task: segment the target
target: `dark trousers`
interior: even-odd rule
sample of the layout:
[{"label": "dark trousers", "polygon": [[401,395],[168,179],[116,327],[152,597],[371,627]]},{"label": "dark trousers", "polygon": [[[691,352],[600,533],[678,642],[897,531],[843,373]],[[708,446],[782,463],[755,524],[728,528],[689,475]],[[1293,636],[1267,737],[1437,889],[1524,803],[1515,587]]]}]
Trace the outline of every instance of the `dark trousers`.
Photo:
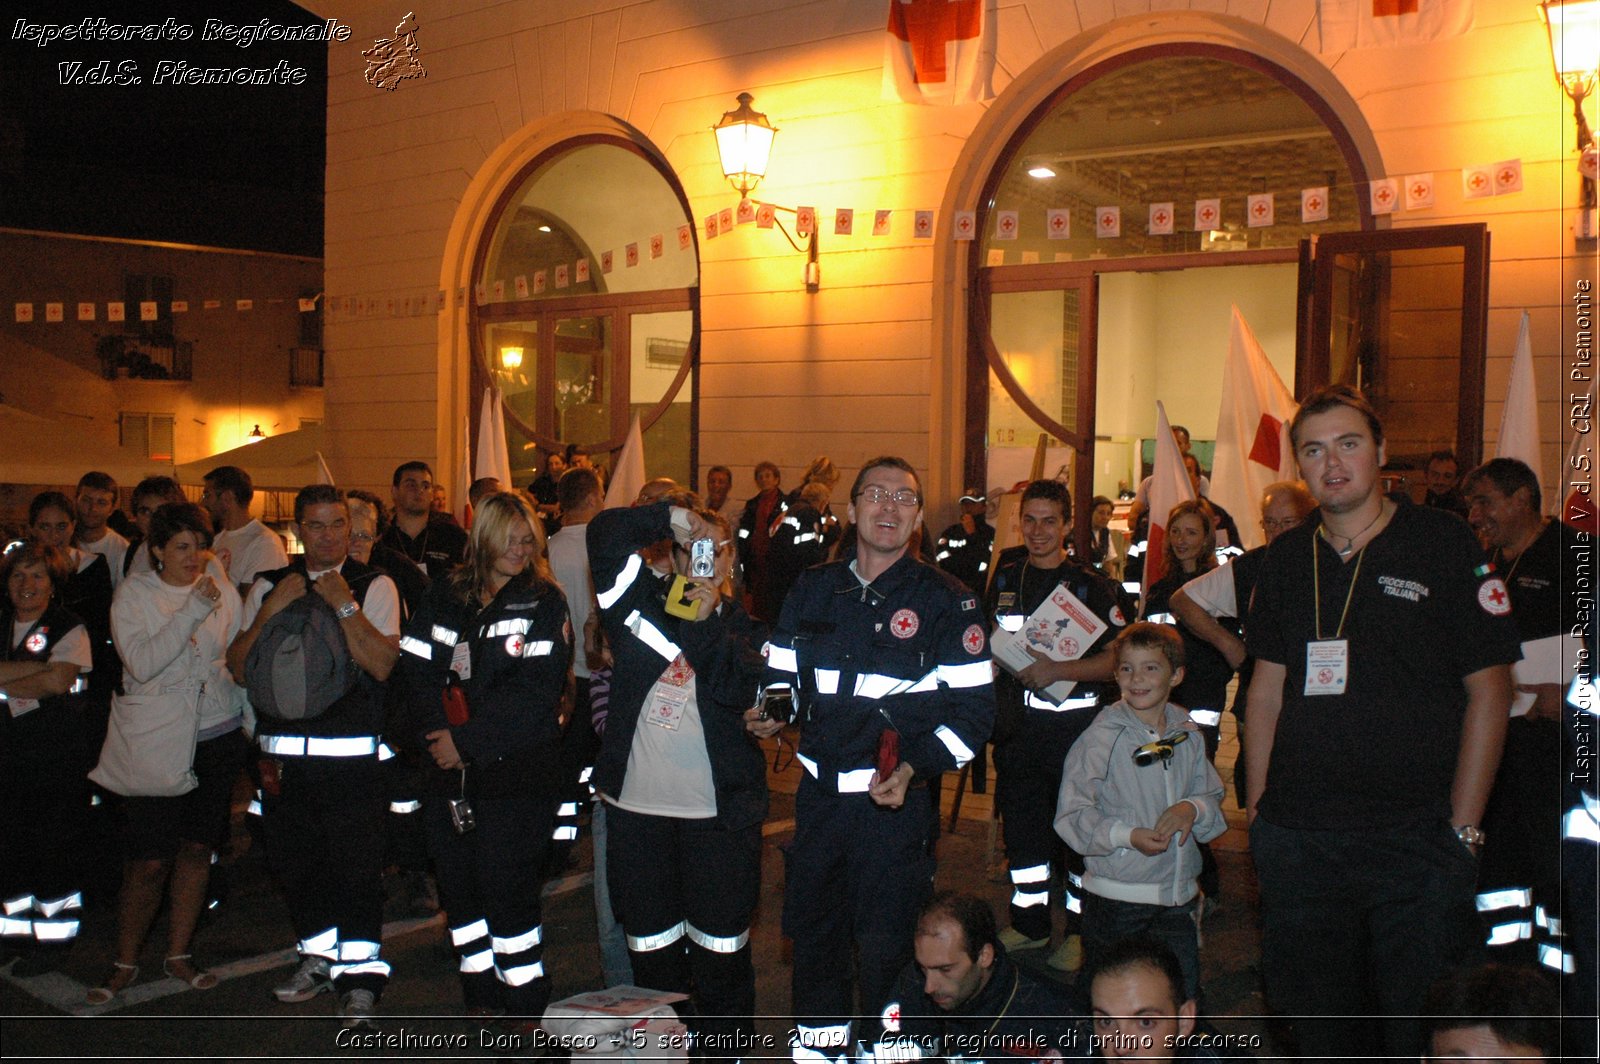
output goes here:
[{"label": "dark trousers", "polygon": [[424,800],[423,820],[459,969],[465,1006],[540,1019],[551,996],[551,983],[542,962],[541,888],[554,808],[551,796],[479,797],[470,800],[477,827],[458,835],[450,817],[448,799],[430,796]]},{"label": "dark trousers", "polygon": [[381,882],[385,836],[383,828],[388,799],[380,762],[374,756],[353,758],[282,757],[278,794],[263,793],[262,832],[269,864],[284,896],[302,953],[328,957],[333,967],[335,989],[340,995],[357,988],[380,994],[388,978],[388,966],[378,959],[381,940],[383,896]]},{"label": "dark trousers", "polygon": [[1482,822],[1486,837],[1479,874],[1477,907],[1484,924],[1484,935],[1497,960],[1507,963],[1536,964],[1540,946],[1553,942],[1547,918],[1561,916],[1561,852],[1558,826],[1562,815],[1562,724],[1558,721],[1533,721],[1521,716],[1509,721],[1501,763]]},{"label": "dark trousers", "polygon": [[687,1017],[691,1031],[709,1048],[705,1056],[740,1056],[736,1050],[720,1051],[717,1047],[739,1045],[730,1035],[754,1035],[755,979],[749,935],[760,888],[761,825],[719,831],[713,819],[689,819],[647,815],[612,806],[607,808],[607,872],[612,904],[626,936],[636,985],[691,994],[695,1013]]},{"label": "dark trousers", "polygon": [[[1169,946],[1179,960],[1184,975],[1187,997],[1198,998],[1200,969],[1198,935],[1194,918],[1198,897],[1178,906],[1143,904],[1111,899],[1089,893],[1085,896],[1083,923],[1084,971],[1090,980],[1099,961],[1113,945],[1123,939],[1136,936],[1150,937]],[[1080,981],[1080,986],[1087,987],[1089,982]]]},{"label": "dark trousers", "polygon": [[1052,929],[1049,899],[1052,871],[1061,887],[1066,911],[1066,935],[1078,934],[1081,930],[1083,858],[1060,840],[1053,825],[1066,757],[1072,746],[1094,720],[1098,709],[1087,708],[1059,713],[1027,708],[1016,732],[993,750],[997,776],[996,803],[1002,819],[1003,838],[1014,891],[1009,909],[1011,926],[1031,939],[1050,938]]},{"label": "dark trousers", "polygon": [[[854,1037],[874,1043],[881,1029],[880,1016],[900,972],[912,958],[916,915],[931,893],[935,864],[930,844],[936,815],[926,786],[912,786],[901,809],[880,808],[864,793],[837,795],[808,777],[803,776],[796,800],[796,833],[787,858],[783,928],[793,941],[792,1006],[800,1026],[829,1027],[845,1024],[856,1014],[856,989],[865,1023],[858,1025]],[[827,1050],[829,1056],[839,1056],[844,1050]]]},{"label": "dark trousers", "polygon": [[1286,829],[1258,816],[1251,830],[1251,848],[1260,886],[1263,971],[1269,1002],[1281,1013],[1294,1019],[1301,1054],[1308,1059],[1374,1055],[1416,1060],[1424,1047],[1420,1017],[1428,988],[1449,967],[1471,959],[1476,952],[1478,923],[1473,905],[1477,862],[1446,822],[1418,826],[1329,831]]}]

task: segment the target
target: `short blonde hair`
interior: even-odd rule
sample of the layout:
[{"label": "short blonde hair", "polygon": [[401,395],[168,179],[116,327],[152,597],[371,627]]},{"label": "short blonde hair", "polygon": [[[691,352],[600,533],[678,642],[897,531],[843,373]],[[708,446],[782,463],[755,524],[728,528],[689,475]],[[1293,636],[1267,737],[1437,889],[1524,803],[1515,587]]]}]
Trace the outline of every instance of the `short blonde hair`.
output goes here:
[{"label": "short blonde hair", "polygon": [[537,551],[528,566],[537,584],[544,585],[552,581],[551,572],[545,556],[546,542],[542,524],[532,506],[517,492],[501,491],[484,496],[476,510],[464,560],[454,577],[458,588],[467,591],[469,599],[477,596],[492,583],[494,562],[507,550],[511,540],[513,526],[520,517],[527,522],[535,538]]}]

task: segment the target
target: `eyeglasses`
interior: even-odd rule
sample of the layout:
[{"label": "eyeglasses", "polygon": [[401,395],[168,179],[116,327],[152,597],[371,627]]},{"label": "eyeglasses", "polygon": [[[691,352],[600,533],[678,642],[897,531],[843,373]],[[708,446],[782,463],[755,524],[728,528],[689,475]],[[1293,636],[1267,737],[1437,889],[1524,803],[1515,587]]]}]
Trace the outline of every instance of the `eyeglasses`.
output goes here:
[{"label": "eyeglasses", "polygon": [[1168,736],[1140,746],[1133,752],[1132,757],[1136,764],[1142,767],[1159,762],[1165,765],[1174,755],[1175,747],[1186,741],[1190,734],[1186,731],[1176,731]]},{"label": "eyeglasses", "polygon": [[350,536],[351,542],[373,542],[375,538],[374,534],[367,532],[353,532]]},{"label": "eyeglasses", "polygon": [[1297,527],[1303,523],[1303,518],[1293,517],[1281,519],[1262,519],[1261,524],[1264,530],[1270,532],[1281,532],[1290,530]]},{"label": "eyeglasses", "polygon": [[329,523],[315,522],[306,522],[301,526],[306,533],[315,536],[331,531],[336,533],[341,532],[348,528],[348,521],[341,520]]},{"label": "eyeglasses", "polygon": [[873,505],[881,504],[888,501],[893,501],[897,506],[912,507],[920,505],[920,496],[918,492],[912,489],[904,488],[893,491],[877,486],[873,486],[863,489],[856,498]]}]

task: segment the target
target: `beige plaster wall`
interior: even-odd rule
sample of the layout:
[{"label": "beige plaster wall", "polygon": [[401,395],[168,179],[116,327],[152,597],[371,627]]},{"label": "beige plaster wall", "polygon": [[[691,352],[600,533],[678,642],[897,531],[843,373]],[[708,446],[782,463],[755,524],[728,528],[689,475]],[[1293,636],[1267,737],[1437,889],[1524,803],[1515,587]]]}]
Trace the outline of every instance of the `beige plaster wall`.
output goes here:
[{"label": "beige plaster wall", "polygon": [[[1573,324],[1564,307],[1577,275],[1594,276],[1593,243],[1575,249],[1570,206],[1577,198],[1570,112],[1552,76],[1544,31],[1528,0],[1477,0],[1475,29],[1457,40],[1357,53],[1318,55],[1314,0],[999,0],[995,102],[952,108],[912,107],[880,98],[884,4],[859,0],[575,0],[499,3],[464,1],[420,14],[419,47],[428,76],[386,93],[363,82],[359,44],[391,32],[395,9],[386,4],[322,4],[356,30],[351,42],[330,53],[326,258],[329,296],[421,297],[464,281],[477,226],[530,145],[591,125],[594,112],[623,119],[656,146],[681,179],[696,220],[736,200],[719,173],[709,125],[746,90],[780,129],[763,199],[822,208],[822,291],[810,296],[800,286],[800,260],[777,235],[745,227],[711,242],[700,233],[702,310],[701,463],[733,466],[736,498],[746,493],[753,461],[770,456],[792,477],[814,453],[827,452],[845,467],[877,452],[900,452],[926,470],[931,499],[951,499],[960,489],[965,283],[947,233],[950,211],[969,207],[988,165],[1021,115],[1072,70],[1140,43],[1183,36],[1245,45],[1298,71],[1348,119],[1374,176],[1434,172],[1439,205],[1393,219],[1396,226],[1485,220],[1493,234],[1486,443],[1492,452],[1518,316],[1532,310],[1549,478],[1562,451],[1561,377]],[[327,403],[331,457],[362,483],[383,484],[396,461],[421,455],[452,480],[467,403],[465,313],[457,310],[330,321]],[[1459,168],[1521,157],[1526,190],[1493,200],[1463,200]],[[896,209],[894,235],[833,237],[825,223],[841,205],[863,210]],[[941,231],[932,242],[909,237],[909,210],[938,208]]]}]

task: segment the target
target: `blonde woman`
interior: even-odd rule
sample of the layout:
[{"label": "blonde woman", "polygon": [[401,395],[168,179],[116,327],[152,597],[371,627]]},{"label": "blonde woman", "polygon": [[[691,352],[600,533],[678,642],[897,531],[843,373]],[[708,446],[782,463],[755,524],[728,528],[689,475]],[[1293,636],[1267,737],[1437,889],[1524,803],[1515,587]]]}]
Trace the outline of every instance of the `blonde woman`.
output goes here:
[{"label": "blonde woman", "polygon": [[398,674],[404,719],[401,743],[427,766],[423,816],[469,1014],[483,1019],[504,1014],[513,1030],[529,1027],[542,1016],[552,987],[542,962],[541,878],[560,786],[558,709],[571,659],[571,633],[564,596],[549,574],[540,522],[531,505],[515,492],[496,492],[479,503],[463,565],[434,583],[404,633]]}]

